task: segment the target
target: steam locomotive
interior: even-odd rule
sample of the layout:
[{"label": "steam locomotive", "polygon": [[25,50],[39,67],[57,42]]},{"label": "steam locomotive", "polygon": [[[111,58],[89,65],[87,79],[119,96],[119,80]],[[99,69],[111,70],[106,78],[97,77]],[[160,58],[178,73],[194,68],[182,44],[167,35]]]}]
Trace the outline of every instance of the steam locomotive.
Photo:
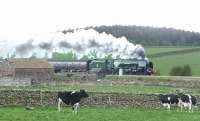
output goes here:
[{"label": "steam locomotive", "polygon": [[101,59],[83,60],[63,60],[59,61],[53,60],[48,60],[48,61],[54,68],[55,73],[68,72],[81,72],[94,73],[100,76],[111,75],[109,74],[115,75],[119,74],[132,75],[149,75],[153,74],[153,63],[147,59],[143,58],[144,59]]}]

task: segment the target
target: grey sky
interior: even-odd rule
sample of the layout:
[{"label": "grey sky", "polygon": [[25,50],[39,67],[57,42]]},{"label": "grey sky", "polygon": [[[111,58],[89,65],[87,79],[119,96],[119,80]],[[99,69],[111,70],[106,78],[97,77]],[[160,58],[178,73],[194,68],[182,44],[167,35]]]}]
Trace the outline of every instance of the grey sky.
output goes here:
[{"label": "grey sky", "polygon": [[172,27],[174,28],[200,32],[200,18],[199,13],[200,9],[198,0],[1,0],[0,3],[0,41],[12,39],[19,40],[26,40],[32,36],[43,33],[54,32],[60,30],[69,28],[89,26],[110,25],[120,24],[121,25],[137,25],[159,27]]}]

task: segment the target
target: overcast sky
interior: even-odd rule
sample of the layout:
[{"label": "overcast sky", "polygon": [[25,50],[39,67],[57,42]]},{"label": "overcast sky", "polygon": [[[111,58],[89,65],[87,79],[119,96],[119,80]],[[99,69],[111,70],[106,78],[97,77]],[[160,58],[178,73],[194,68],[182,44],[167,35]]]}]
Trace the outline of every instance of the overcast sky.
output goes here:
[{"label": "overcast sky", "polygon": [[25,39],[38,34],[46,33],[69,28],[89,26],[110,25],[139,25],[143,26],[164,27],[170,27],[192,31],[200,32],[200,7],[199,0],[0,0],[0,41],[11,39],[17,39],[15,40]]}]

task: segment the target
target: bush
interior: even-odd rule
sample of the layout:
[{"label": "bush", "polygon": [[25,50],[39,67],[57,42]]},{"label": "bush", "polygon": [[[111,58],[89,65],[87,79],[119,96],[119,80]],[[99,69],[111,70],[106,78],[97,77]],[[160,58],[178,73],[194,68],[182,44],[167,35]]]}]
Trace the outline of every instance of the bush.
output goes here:
[{"label": "bush", "polygon": [[185,76],[192,76],[192,71],[189,65],[185,65],[183,68],[183,70],[182,74]]},{"label": "bush", "polygon": [[176,66],[172,68],[170,72],[170,75],[175,76],[181,76],[182,74],[181,75],[182,71],[182,67],[178,66]]},{"label": "bush", "polygon": [[170,75],[175,76],[192,76],[192,71],[189,65],[184,65],[183,67],[181,66],[177,66],[172,68],[170,72]]}]

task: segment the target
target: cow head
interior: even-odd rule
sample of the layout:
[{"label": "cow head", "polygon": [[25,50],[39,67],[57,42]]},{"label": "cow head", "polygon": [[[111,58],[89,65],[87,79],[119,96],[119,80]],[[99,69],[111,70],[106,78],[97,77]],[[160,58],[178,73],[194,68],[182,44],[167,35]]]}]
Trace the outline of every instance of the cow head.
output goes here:
[{"label": "cow head", "polygon": [[90,96],[86,93],[86,91],[82,89],[80,91],[81,97],[85,97],[85,98]]}]

